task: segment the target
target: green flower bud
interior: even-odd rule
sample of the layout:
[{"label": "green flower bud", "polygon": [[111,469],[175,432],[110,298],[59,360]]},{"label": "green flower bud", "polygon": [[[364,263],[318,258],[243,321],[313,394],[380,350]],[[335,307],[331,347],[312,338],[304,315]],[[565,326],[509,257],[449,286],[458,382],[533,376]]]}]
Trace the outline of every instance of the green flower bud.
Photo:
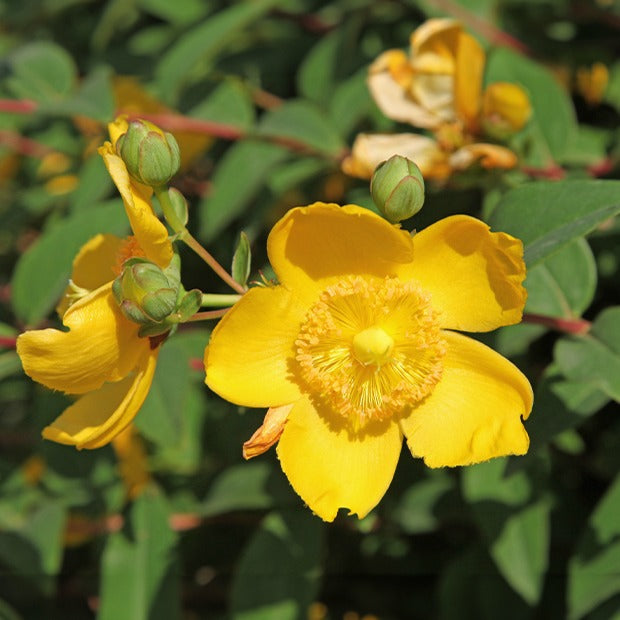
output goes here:
[{"label": "green flower bud", "polygon": [[176,310],[179,283],[173,278],[169,278],[156,264],[141,258],[133,258],[125,262],[122,274],[114,281],[112,291],[122,311],[128,319],[139,324],[160,323]]},{"label": "green flower bud", "polygon": [[178,170],[180,165],[180,152],[176,140],[172,134],[163,131],[155,125],[145,120],[136,120],[130,122],[126,133],[119,138],[116,144],[116,150],[126,165],[130,175],[139,182],[152,187],[159,187],[168,183]]},{"label": "green flower bud", "polygon": [[374,202],[383,216],[391,222],[395,223],[411,217],[417,213],[423,206],[425,189],[423,177],[417,165],[412,161],[400,155],[395,155],[378,166],[375,171],[371,180],[370,190]]}]

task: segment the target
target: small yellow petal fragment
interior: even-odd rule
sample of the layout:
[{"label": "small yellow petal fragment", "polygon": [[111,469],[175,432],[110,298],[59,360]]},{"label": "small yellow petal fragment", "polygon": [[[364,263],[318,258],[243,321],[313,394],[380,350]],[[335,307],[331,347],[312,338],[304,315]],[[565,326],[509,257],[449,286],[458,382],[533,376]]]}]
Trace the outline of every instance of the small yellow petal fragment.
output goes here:
[{"label": "small yellow petal fragment", "polygon": [[270,408],[266,413],[263,424],[257,430],[248,441],[244,442],[243,447],[243,457],[248,460],[265,452],[278,441],[284,429],[284,425],[294,404],[289,404],[283,406]]}]

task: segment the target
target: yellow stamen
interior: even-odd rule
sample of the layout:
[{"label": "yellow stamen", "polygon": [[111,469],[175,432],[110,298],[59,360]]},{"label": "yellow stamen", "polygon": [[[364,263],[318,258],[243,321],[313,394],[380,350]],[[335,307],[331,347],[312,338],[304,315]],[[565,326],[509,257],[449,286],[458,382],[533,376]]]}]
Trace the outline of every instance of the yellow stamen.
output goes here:
[{"label": "yellow stamen", "polygon": [[383,420],[402,412],[429,394],[440,378],[445,345],[428,295],[414,282],[403,282],[395,278],[382,279],[351,275],[324,290],[318,301],[307,313],[296,341],[297,355],[302,377],[310,394],[347,419],[354,432],[374,420]]}]

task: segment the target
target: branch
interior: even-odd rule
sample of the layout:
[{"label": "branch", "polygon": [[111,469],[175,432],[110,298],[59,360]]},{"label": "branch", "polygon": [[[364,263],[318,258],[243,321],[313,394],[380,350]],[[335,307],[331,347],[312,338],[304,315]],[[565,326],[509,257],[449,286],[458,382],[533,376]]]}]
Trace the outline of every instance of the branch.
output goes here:
[{"label": "branch", "polygon": [[592,323],[584,319],[567,319],[529,313],[524,313],[522,322],[526,323],[542,325],[551,329],[562,332],[575,335],[583,335],[589,332]]},{"label": "branch", "polygon": [[450,0],[431,0],[431,4],[440,10],[456,18],[462,22],[470,29],[476,32],[489,41],[493,45],[509,47],[525,55],[531,55],[531,51],[524,43],[493,25],[486,20],[469,11],[462,6]]}]

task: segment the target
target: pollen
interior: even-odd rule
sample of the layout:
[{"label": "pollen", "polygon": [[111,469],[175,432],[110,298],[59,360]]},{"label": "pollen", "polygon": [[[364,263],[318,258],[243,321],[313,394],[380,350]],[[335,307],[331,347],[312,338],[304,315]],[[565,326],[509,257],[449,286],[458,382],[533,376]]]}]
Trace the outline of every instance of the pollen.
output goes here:
[{"label": "pollen", "polygon": [[353,276],[343,279],[325,289],[306,315],[296,340],[296,357],[304,383],[311,395],[345,418],[353,431],[361,429],[372,421],[384,420],[401,414],[431,393],[441,376],[442,362],[446,347],[430,297],[415,281],[403,282],[397,278],[377,278]]},{"label": "pollen", "polygon": [[145,255],[137,240],[134,236],[129,236],[122,243],[117,253],[116,262],[113,268],[114,273],[117,277],[123,270],[123,265],[126,260],[135,257],[145,257]]}]

